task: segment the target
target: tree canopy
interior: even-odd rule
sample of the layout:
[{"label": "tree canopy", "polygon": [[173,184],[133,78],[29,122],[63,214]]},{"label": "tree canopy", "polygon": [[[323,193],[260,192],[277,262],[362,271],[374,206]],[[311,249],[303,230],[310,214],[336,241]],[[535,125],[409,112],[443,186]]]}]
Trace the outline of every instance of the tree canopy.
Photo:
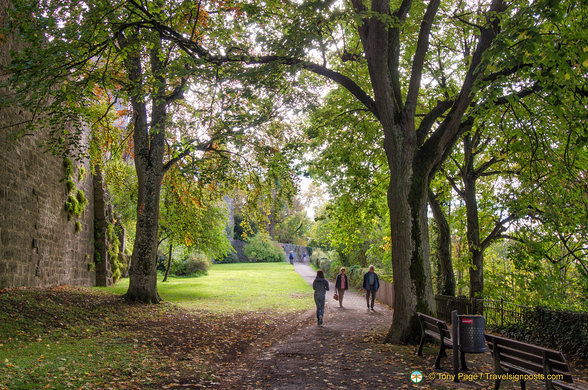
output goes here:
[{"label": "tree canopy", "polygon": [[[80,132],[64,131],[59,122],[94,123],[102,116],[90,111],[100,93],[110,97],[101,103],[112,110],[121,101],[127,109],[138,181],[137,206],[137,239],[134,247],[129,298],[156,302],[154,254],[156,250],[161,182],[174,165],[203,181],[210,163],[219,171],[232,173],[248,186],[265,182],[266,198],[287,187],[277,181],[271,167],[282,152],[274,140],[287,141],[283,124],[293,117],[286,109],[310,101],[316,108],[320,102],[313,98],[326,86],[337,85],[313,115],[307,134],[316,141],[312,169],[327,181],[338,198],[334,209],[339,220],[356,218],[351,224],[389,229],[390,258],[396,299],[395,316],[386,340],[401,343],[414,338],[415,311],[432,311],[433,296],[427,208],[430,184],[450,155],[457,163],[469,164],[467,147],[461,158],[454,151],[460,140],[469,145],[478,134],[491,145],[490,158],[501,158],[502,142],[534,135],[548,147],[538,149],[525,142],[523,149],[531,153],[530,166],[504,186],[530,189],[535,182],[542,185],[522,202],[508,203],[509,211],[530,216],[529,208],[541,211],[533,223],[559,227],[553,237],[566,243],[574,261],[585,255],[585,234],[573,231],[584,222],[559,216],[552,206],[563,207],[569,202],[585,207],[586,127],[586,8],[577,2],[541,0],[535,2],[494,0],[475,3],[435,0],[420,3],[411,0],[333,1],[160,1],[38,2],[15,1],[14,20],[28,46],[9,68],[13,89],[33,113],[43,111],[44,126],[53,126],[55,145],[78,145]],[[246,156],[245,166],[254,162],[269,168],[233,171],[236,156]],[[570,176],[567,183],[541,179],[553,168]],[[475,252],[482,243],[468,233],[468,247]],[[482,271],[483,261],[471,263],[471,278]],[[242,175],[254,171],[269,179],[256,181]],[[492,131],[503,126],[511,132],[502,139]],[[505,151],[516,154],[519,143],[506,142]],[[249,195],[260,198],[262,190],[249,188]],[[545,245],[542,255],[557,258]],[[353,211],[358,202],[365,204],[356,215]],[[388,210],[382,212],[383,196]],[[384,224],[374,216],[388,218]],[[496,217],[488,206],[488,217]]]}]

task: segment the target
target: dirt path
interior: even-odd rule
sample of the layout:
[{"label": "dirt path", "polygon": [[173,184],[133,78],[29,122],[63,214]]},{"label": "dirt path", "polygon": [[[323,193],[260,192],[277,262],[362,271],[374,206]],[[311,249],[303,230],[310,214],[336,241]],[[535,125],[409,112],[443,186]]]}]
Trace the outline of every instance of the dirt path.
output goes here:
[{"label": "dirt path", "polygon": [[[351,390],[378,389],[493,389],[493,380],[486,377],[493,372],[493,363],[490,353],[465,355],[470,369],[458,383],[452,380],[451,349],[442,363],[442,370],[433,368],[438,348],[438,344],[426,344],[422,358],[416,355],[417,345],[389,345],[382,342],[392,320],[393,311],[385,305],[377,304],[374,312],[367,310],[364,296],[350,290],[346,292],[342,308],[331,298],[335,287],[330,283],[323,326],[317,326],[314,308],[299,318],[295,326],[289,325],[289,333],[282,331],[266,345],[239,359],[225,373],[225,380],[220,379],[219,389],[347,389]],[[295,264],[296,271],[311,285],[316,273],[312,268],[303,264]],[[510,390],[519,389],[518,381],[506,382],[501,385],[501,389]],[[421,371],[424,380],[417,384],[411,382],[411,374],[415,371]],[[526,384],[529,390],[541,389],[545,386],[537,381],[531,381]]]},{"label": "dirt path", "polygon": [[[346,292],[342,309],[332,297],[334,285],[330,283],[323,326],[317,326],[314,310],[306,314],[304,326],[292,334],[286,336],[279,342],[267,349],[247,369],[239,388],[303,389],[328,388],[362,389],[367,388],[399,388],[401,383],[407,384],[408,373],[402,380],[394,379],[392,373],[387,370],[384,363],[391,356],[375,356],[383,355],[382,351],[374,350],[373,335],[382,335],[390,327],[393,312],[387,306],[376,303],[375,311],[367,311],[365,298],[350,290]],[[317,272],[307,265],[297,263],[294,268],[311,285]]]}]

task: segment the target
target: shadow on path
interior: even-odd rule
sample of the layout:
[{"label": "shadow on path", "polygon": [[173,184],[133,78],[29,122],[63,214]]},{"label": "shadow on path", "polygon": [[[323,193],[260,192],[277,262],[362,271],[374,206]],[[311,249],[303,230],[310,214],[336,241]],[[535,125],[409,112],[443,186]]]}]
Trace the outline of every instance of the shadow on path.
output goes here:
[{"label": "shadow on path", "polygon": [[[310,310],[297,318],[297,325],[288,327],[290,333],[286,333],[286,329],[276,337],[278,341],[237,362],[238,368],[230,384],[225,383],[221,388],[246,389],[415,389],[493,389],[493,380],[485,377],[493,371],[493,362],[489,353],[476,355],[470,354],[466,356],[470,369],[458,384],[450,376],[452,372],[451,355],[442,360],[442,369],[433,369],[439,344],[426,344],[423,357],[416,356],[417,345],[391,345],[381,343],[392,322],[393,311],[385,305],[377,304],[375,312],[368,311],[364,295],[347,290],[342,309],[332,298],[334,286],[330,283],[323,326],[317,326],[315,310]],[[295,263],[295,270],[311,285],[317,272],[305,264]],[[417,370],[422,372],[424,380],[418,384],[410,382],[411,373]],[[500,389],[509,390],[519,389],[518,381],[505,381]],[[539,381],[531,381],[526,384],[529,390],[541,389],[545,387]]]},{"label": "shadow on path", "polygon": [[[374,311],[368,311],[364,296],[349,290],[345,294],[342,309],[332,297],[334,292],[334,284],[330,282],[330,289],[328,293],[323,326],[317,326],[314,308],[309,318],[308,325],[289,335],[266,350],[257,359],[255,366],[243,381],[241,388],[304,389],[329,388],[361,389],[368,388],[396,388],[391,381],[390,376],[383,367],[374,364],[374,337],[381,339],[391,324],[393,311],[388,307],[377,303]],[[295,263],[295,269],[310,285],[313,281],[317,273],[307,264]]]}]

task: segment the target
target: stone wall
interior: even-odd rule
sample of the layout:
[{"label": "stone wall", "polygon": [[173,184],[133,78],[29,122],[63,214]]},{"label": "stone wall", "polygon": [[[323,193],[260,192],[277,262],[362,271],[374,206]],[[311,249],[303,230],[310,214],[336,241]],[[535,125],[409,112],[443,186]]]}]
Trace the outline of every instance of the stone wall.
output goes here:
[{"label": "stone wall", "polygon": [[[77,188],[82,189],[90,202],[80,220],[83,230],[76,232],[74,220],[69,220],[64,207],[68,191],[64,182],[65,172],[62,158],[45,154],[40,146],[47,135],[41,132],[14,139],[15,125],[29,118],[26,113],[18,109],[0,106],[0,289],[20,286],[43,287],[65,284],[74,285],[94,285],[94,273],[88,269],[93,260],[93,222],[92,179],[86,162],[86,173],[81,181],[77,182],[77,169],[80,163],[74,161]],[[16,48],[14,42],[8,40],[0,43],[0,68],[6,64],[10,50]],[[0,0],[0,21],[7,4],[6,0]]]},{"label": "stone wall", "polygon": [[292,251],[294,255],[294,261],[297,262],[304,262],[302,261],[309,262],[310,260],[310,255],[312,252],[310,248],[303,246],[295,245],[293,244],[283,243],[279,245],[281,245],[285,252],[287,260],[289,261],[289,253]]},{"label": "stone wall", "polygon": [[[93,209],[91,193],[91,175],[87,174],[78,187],[83,190],[90,201],[82,218],[82,231],[76,232],[74,221],[69,221],[64,206],[67,196],[67,189],[64,182],[59,182],[65,175],[62,159],[44,154],[39,146],[40,135],[26,136],[18,141],[8,140],[0,132],[0,288],[24,286],[44,287],[62,284],[79,285],[93,285],[93,275],[88,269],[88,265],[93,259]],[[5,110],[0,109],[0,127],[4,122]]]}]

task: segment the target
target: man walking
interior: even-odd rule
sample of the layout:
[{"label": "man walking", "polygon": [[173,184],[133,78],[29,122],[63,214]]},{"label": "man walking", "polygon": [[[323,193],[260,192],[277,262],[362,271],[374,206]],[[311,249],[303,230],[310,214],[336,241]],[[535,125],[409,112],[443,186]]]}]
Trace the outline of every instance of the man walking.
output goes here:
[{"label": "man walking", "polygon": [[[379,281],[378,276],[375,272],[375,267],[370,264],[368,272],[364,274],[363,285],[364,290],[366,291],[366,295],[367,309],[374,311],[374,304],[376,292],[379,288]],[[370,294],[371,296],[371,306],[370,303]]]}]

